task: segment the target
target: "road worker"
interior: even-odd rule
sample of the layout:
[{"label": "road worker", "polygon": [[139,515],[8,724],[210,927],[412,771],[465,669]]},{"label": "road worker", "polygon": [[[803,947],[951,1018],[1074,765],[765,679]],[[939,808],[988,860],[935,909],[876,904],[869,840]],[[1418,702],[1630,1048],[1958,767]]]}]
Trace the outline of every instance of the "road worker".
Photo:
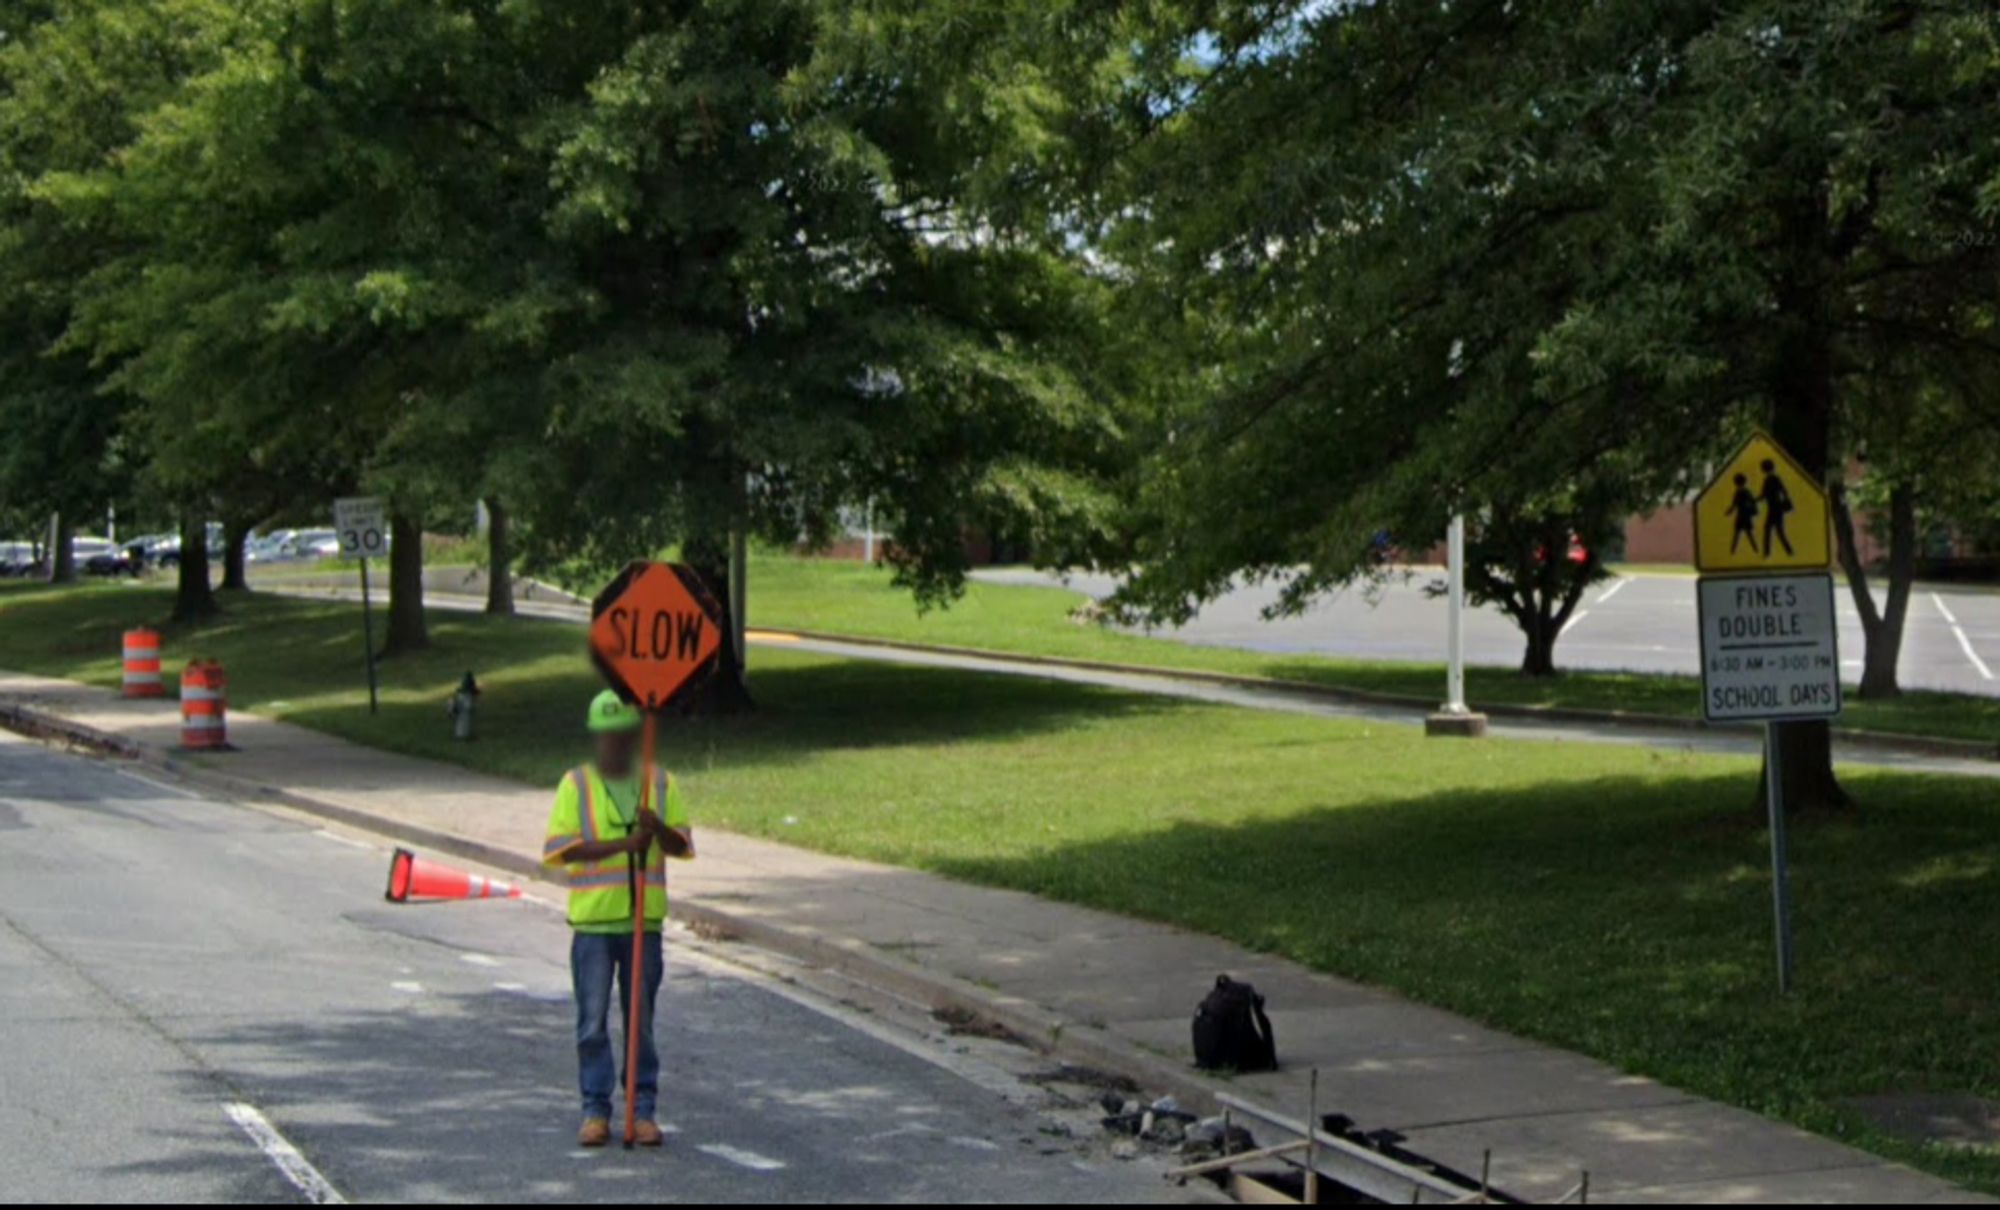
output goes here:
[{"label": "road worker", "polygon": [[583,1122],[577,1140],[584,1147],[601,1147],[609,1141],[612,1096],[624,1069],[614,1058],[607,1022],[615,976],[619,1004],[630,1013],[633,915],[631,889],[636,854],[644,854],[643,997],[636,1032],[630,1019],[624,1026],[625,1047],[638,1046],[633,1142],[658,1147],[663,1137],[655,1119],[659,1066],[653,1035],[654,1007],[663,972],[660,932],[666,911],[665,857],[691,858],[693,841],[677,780],[656,768],[646,805],[642,805],[641,713],[607,689],[590,704],[587,727],[593,739],[593,760],[566,773],[557,790],[545,837],[544,863],[565,868],[569,880],[568,919],[573,931],[571,957]]}]

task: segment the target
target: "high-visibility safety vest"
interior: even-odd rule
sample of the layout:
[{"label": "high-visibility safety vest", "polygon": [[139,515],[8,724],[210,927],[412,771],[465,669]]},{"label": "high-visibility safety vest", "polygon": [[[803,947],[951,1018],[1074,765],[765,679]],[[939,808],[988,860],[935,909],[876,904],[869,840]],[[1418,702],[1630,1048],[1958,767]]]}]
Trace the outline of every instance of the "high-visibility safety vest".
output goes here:
[{"label": "high-visibility safety vest", "polygon": [[[587,842],[621,839],[631,834],[637,817],[625,818],[593,765],[583,765],[571,770],[559,784],[547,829],[543,855],[545,865],[564,867],[569,885],[568,921],[575,930],[593,932],[629,932],[632,918],[629,855],[620,853],[591,863],[568,860],[573,850]],[[649,846],[644,872],[646,928],[656,932],[666,914],[667,895],[664,853],[657,844]],[[670,828],[688,828],[687,811],[676,780],[663,770],[657,771],[650,804]]]}]

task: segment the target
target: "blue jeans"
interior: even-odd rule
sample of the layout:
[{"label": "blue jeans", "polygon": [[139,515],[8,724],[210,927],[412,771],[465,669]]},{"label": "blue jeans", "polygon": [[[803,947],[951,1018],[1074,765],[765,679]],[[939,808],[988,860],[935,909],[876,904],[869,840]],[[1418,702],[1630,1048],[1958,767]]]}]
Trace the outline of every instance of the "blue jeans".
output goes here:
[{"label": "blue jeans", "polygon": [[[584,1118],[610,1118],[613,1091],[622,1083],[623,1067],[615,1062],[607,1023],[614,978],[622,1016],[629,1014],[632,934],[594,934],[575,931],[572,942],[571,963],[577,1014],[576,1029],[580,1084]],[[659,1064],[653,1033],[654,1011],[663,971],[660,935],[649,931],[643,940],[643,990],[638,1037],[637,1085],[634,1106],[639,1120],[655,1119]],[[626,1046],[630,1047],[634,1033],[628,1020],[625,1029]]]}]

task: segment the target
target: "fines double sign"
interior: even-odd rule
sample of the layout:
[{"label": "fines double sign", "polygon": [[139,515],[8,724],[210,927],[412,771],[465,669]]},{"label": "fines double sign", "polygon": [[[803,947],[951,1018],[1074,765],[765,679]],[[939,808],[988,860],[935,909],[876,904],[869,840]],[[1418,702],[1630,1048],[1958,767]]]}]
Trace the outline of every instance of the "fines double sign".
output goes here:
[{"label": "fines double sign", "polygon": [[1842,703],[1833,585],[1830,575],[1822,574],[1704,578],[1699,585],[1699,596],[1704,716],[1711,721],[1825,719],[1839,715]]},{"label": "fines double sign", "polygon": [[1824,719],[1839,715],[1842,703],[1833,584],[1828,571],[1834,546],[1828,497],[1821,484],[1767,434],[1759,432],[1743,444],[1694,503],[1697,566],[1704,574],[1698,585],[1704,717],[1711,721],[1774,721]]}]

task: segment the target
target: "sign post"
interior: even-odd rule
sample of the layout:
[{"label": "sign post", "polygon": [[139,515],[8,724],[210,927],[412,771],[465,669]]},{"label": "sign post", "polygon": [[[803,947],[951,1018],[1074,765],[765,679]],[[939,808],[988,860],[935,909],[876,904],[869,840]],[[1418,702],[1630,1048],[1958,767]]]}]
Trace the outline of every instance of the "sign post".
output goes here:
[{"label": "sign post", "polygon": [[375,650],[373,641],[368,564],[369,557],[379,557],[387,553],[386,508],[378,497],[336,499],[335,504],[335,528],[341,554],[358,560],[364,625],[365,658],[371,715],[378,712],[378,694]]},{"label": "sign post", "polygon": [[1769,816],[1774,924],[1779,991],[1789,992],[1793,967],[1783,764],[1784,723],[1835,718],[1843,708],[1834,591],[1828,568],[1834,554],[1829,500],[1821,485],[1761,431],[1744,444],[1694,502],[1696,551],[1704,717],[1710,721],[1764,721],[1765,794]]},{"label": "sign post", "polygon": [[1471,711],[1465,700],[1464,665],[1464,604],[1465,521],[1462,513],[1454,513],[1449,523],[1447,537],[1447,699],[1440,708],[1426,717],[1426,735],[1480,737],[1487,732],[1487,716]]},{"label": "sign post", "polygon": [[1769,821],[1769,837],[1772,859],[1773,878],[1772,889],[1778,984],[1781,996],[1789,992],[1793,967],[1786,824],[1778,726],[1777,722],[1766,722],[1765,729],[1766,793]]},{"label": "sign post", "polygon": [[[730,623],[696,572],[684,566],[635,561],[594,599],[589,637],[592,661],[619,696],[645,710],[640,777],[642,810],[655,779],[653,768],[658,715],[715,671],[723,645],[723,628]],[[636,1133],[635,1102],[638,1047],[632,1041],[648,1007],[643,1003],[645,910],[644,872],[649,854],[641,850],[630,857],[628,883],[633,912],[629,1016],[627,1020],[624,1146],[633,1147]]]}]

